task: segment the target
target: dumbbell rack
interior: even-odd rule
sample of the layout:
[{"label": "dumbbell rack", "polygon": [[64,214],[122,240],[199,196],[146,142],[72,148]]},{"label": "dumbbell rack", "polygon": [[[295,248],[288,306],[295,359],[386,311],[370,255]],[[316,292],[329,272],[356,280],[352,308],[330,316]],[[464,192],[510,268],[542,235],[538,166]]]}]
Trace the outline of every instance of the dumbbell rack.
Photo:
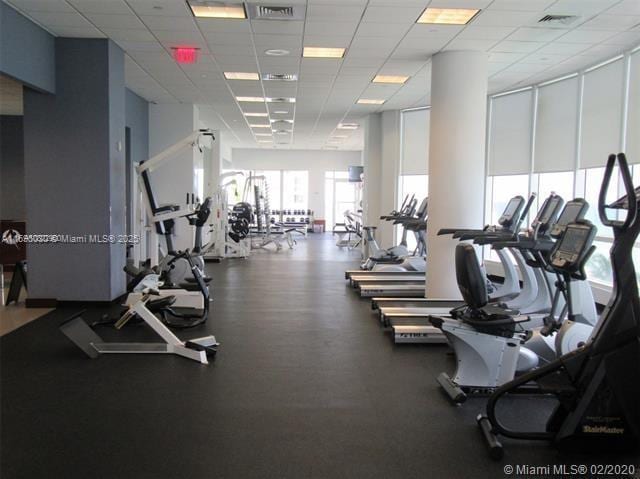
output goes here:
[{"label": "dumbbell rack", "polygon": [[[280,210],[275,214],[271,210],[270,218],[275,218],[275,221],[282,224],[286,227],[293,228],[300,228],[305,227],[308,232],[313,232],[314,214],[313,210],[304,210],[304,214],[293,214],[294,209],[286,209]],[[288,219],[292,219],[296,221],[285,221]],[[301,222],[300,219],[306,220]],[[290,214],[285,212],[291,212]],[[306,221],[308,218],[308,224]]]}]

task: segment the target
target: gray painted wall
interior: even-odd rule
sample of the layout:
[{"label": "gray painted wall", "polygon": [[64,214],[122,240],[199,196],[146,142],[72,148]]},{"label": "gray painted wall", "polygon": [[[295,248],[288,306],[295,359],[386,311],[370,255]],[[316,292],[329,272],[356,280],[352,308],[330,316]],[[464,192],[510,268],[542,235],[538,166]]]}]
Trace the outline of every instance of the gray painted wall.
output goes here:
[{"label": "gray painted wall", "polygon": [[[124,235],[124,141],[125,117],[123,52],[109,40],[74,39],[58,38],[56,42],[56,96],[26,90],[24,99],[25,167],[26,200],[28,233],[44,234],[57,233],[73,235],[98,234]],[[34,298],[55,298],[59,300],[110,301],[125,291],[125,278],[121,272],[125,255],[125,244],[77,244],[28,245],[27,255],[30,266],[29,297]]]},{"label": "gray painted wall", "polygon": [[0,72],[12,77],[34,88],[49,92],[55,92],[56,85],[55,80],[55,54],[54,37],[6,4],[0,1]]},{"label": "gray painted wall", "polygon": [[11,220],[22,220],[26,219],[25,200],[24,167],[23,116],[10,116],[2,115],[0,119],[0,219]]},{"label": "gray painted wall", "polygon": [[131,155],[133,163],[145,161],[149,156],[149,115],[148,102],[133,92],[127,89],[125,93],[126,119],[126,126],[131,129]]}]

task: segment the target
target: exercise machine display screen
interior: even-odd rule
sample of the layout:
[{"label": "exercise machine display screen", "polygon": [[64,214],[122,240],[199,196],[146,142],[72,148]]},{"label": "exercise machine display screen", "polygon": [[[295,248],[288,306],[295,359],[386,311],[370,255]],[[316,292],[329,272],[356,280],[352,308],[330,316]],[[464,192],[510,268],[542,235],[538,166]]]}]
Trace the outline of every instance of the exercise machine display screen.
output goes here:
[{"label": "exercise machine display screen", "polygon": [[565,226],[572,222],[580,218],[581,212],[584,207],[584,203],[569,202],[555,225]]},{"label": "exercise machine display screen", "polygon": [[538,221],[538,223],[544,224],[548,224],[553,216],[556,212],[558,208],[562,201],[562,198],[558,196],[553,196],[548,199],[545,206],[541,212]]},{"label": "exercise machine display screen", "polygon": [[509,218],[513,217],[513,216],[517,210],[521,202],[519,198],[514,198],[512,199],[511,199],[504,211],[503,216],[509,217]]},{"label": "exercise machine display screen", "polygon": [[518,211],[521,207],[524,202],[524,198],[521,196],[515,196],[509,200],[509,202],[502,213],[502,215],[497,223],[506,228],[510,227],[513,223],[514,216]]},{"label": "exercise machine display screen", "polygon": [[588,246],[588,244],[592,231],[591,227],[579,225],[568,225],[566,230],[557,249],[553,255],[552,262],[553,266],[560,268],[565,268],[574,266]]}]

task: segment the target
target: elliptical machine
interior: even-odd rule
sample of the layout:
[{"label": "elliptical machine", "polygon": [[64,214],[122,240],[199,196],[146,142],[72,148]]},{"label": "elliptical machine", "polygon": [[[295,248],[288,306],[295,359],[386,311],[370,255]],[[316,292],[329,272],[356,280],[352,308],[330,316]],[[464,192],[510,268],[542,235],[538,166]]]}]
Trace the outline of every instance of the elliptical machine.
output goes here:
[{"label": "elliptical machine", "polygon": [[[515,439],[551,441],[556,447],[598,452],[636,449],[640,442],[640,410],[637,406],[637,399],[640,395],[640,302],[635,267],[631,259],[634,244],[640,232],[639,196],[640,188],[635,189],[625,154],[609,155],[599,198],[599,215],[602,223],[613,229],[614,240],[610,253],[613,272],[613,290],[611,298],[586,344],[543,367],[524,374],[498,388],[490,397],[486,409],[486,415],[480,415],[477,420],[492,457],[497,460],[503,456],[503,448],[499,436]],[[536,383],[543,394],[556,396],[558,404],[549,418],[544,431],[515,431],[503,425],[497,417],[497,405],[505,395],[517,392],[530,383]],[[552,255],[552,265],[566,274],[580,272],[584,266],[583,257],[585,250],[595,235],[595,227],[584,222],[569,225]],[[615,164],[618,164],[626,195],[609,205],[605,203]],[[626,218],[622,221],[609,219],[607,209],[626,210]]]}]

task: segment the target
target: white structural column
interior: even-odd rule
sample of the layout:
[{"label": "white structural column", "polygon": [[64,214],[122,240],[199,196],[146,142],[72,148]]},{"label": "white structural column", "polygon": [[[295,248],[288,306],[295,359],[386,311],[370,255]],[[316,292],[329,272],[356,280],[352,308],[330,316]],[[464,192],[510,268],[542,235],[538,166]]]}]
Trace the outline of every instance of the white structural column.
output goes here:
[{"label": "white structural column", "polygon": [[[380,211],[381,215],[387,214],[396,208],[398,180],[400,161],[400,116],[401,114],[399,110],[390,110],[382,112],[382,158],[380,192]],[[378,236],[381,245],[386,248],[390,247],[394,244],[394,226],[391,222],[385,221],[380,221]]]},{"label": "white structural column", "polygon": [[382,144],[381,140],[382,132],[382,115],[378,113],[370,114],[365,122],[363,160],[364,171],[363,208],[363,224],[367,226],[378,226],[381,213],[381,197],[380,193],[382,170]]},{"label": "white structural column", "polygon": [[380,216],[388,213],[396,207],[397,185],[400,157],[400,113],[397,109],[369,115],[365,125],[365,136],[363,156],[364,174],[365,178],[363,203],[364,217],[364,225],[378,227],[376,236],[379,244],[386,249],[394,244],[394,229],[391,223],[379,220]]},{"label": "white structural column", "polygon": [[450,51],[434,55],[432,62],[431,109],[429,159],[429,201],[427,282],[426,296],[433,298],[454,298],[460,296],[456,280],[454,260],[455,248],[458,243],[449,236],[436,236],[440,228],[482,228],[484,197],[487,88],[487,59],[485,53],[469,51]]}]

